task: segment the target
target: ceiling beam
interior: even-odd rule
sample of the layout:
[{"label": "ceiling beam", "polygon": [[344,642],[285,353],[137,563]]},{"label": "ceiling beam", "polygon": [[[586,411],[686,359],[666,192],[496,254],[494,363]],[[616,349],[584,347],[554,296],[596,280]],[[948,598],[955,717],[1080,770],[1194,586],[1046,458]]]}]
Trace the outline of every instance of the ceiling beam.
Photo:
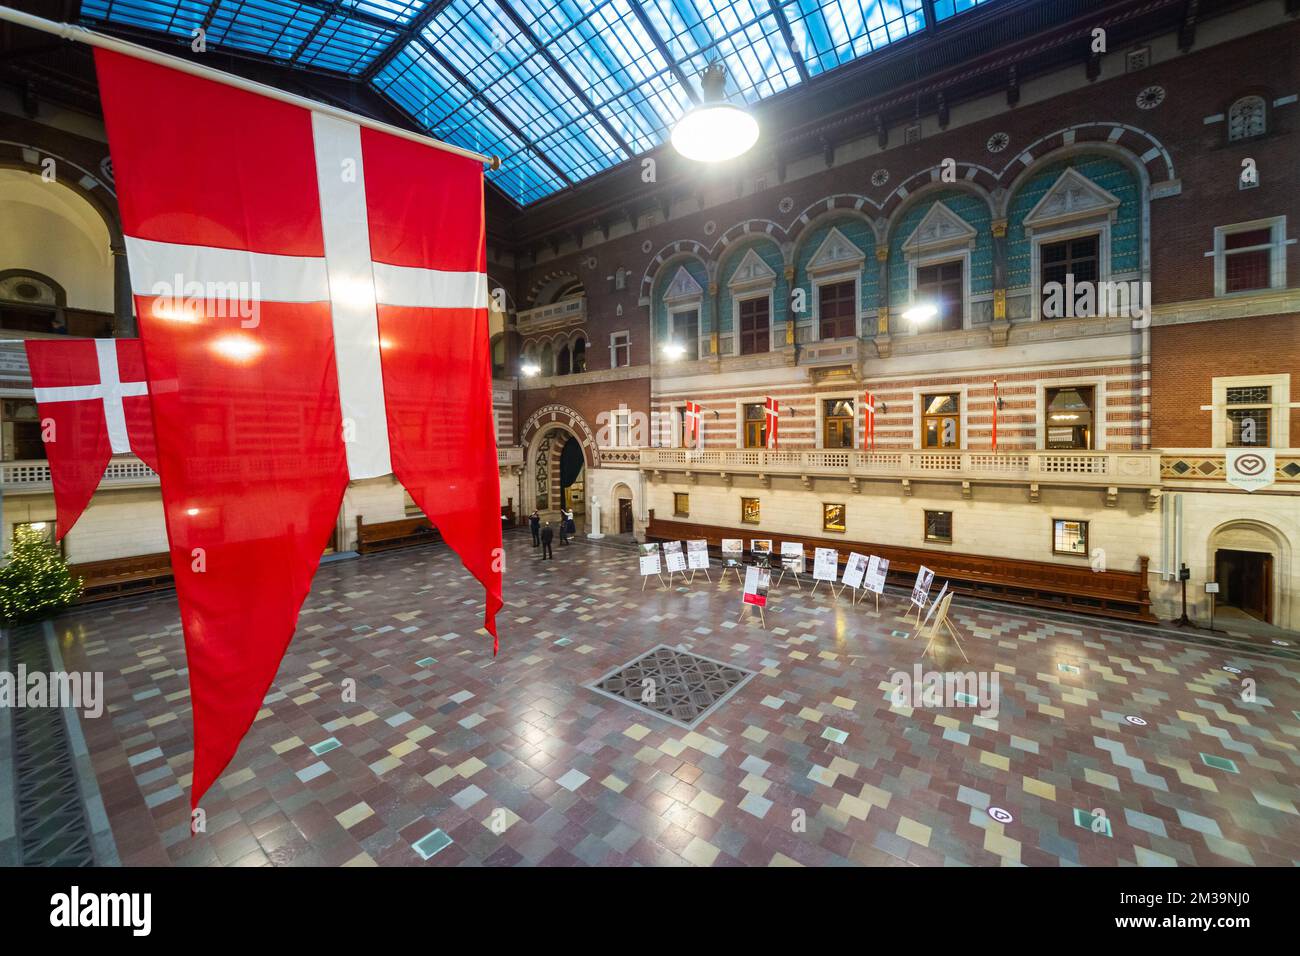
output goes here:
[{"label": "ceiling beam", "polygon": [[416,44],[450,74],[477,100],[513,135],[526,144],[534,154],[568,186],[574,185],[572,179],[557,165],[508,117],[487,97],[468,81],[456,66],[448,61],[421,37],[416,39]]},{"label": "ceiling beam", "polygon": [[628,0],[630,8],[634,15],[673,74],[685,91],[692,104],[698,105],[701,101],[699,95],[696,91],[694,85],[669,51],[664,41],[641,6],[640,0]]},{"label": "ceiling beam", "polygon": [[295,50],[289,57],[290,62],[296,63],[300,57],[319,34],[321,29],[329,19],[333,13],[329,10],[322,10],[319,18]]},{"label": "ceiling beam", "polygon": [[513,8],[508,0],[496,0],[498,7],[545,60],[563,84],[567,86],[589,114],[596,119],[605,131],[624,153],[624,158],[630,158],[636,153],[622,136],[599,110],[550,51],[548,47],[540,42],[537,37]]},{"label": "ceiling beam", "polygon": [[796,48],[791,27],[780,5],[778,0],[768,0],[770,8],[783,38],[791,54],[801,82],[806,83],[810,80],[810,75],[801,52]]}]

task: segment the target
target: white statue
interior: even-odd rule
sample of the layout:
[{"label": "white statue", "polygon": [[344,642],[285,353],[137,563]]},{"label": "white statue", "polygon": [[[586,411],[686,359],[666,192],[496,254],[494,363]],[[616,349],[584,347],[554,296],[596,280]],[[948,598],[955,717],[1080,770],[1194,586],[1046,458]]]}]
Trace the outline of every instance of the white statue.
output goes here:
[{"label": "white statue", "polygon": [[601,511],[598,497],[593,496],[590,503],[589,513],[590,519],[590,531],[586,537],[596,539],[603,538],[604,534],[600,531],[601,525]]}]

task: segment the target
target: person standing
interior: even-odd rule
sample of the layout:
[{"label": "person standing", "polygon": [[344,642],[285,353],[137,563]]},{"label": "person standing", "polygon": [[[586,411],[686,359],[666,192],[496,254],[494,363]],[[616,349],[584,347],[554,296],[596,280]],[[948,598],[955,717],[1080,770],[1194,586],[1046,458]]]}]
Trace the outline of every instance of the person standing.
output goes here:
[{"label": "person standing", "polygon": [[560,530],[560,539],[562,545],[569,545],[569,535],[574,533],[575,527],[573,520],[573,511],[562,509],[562,516]]},{"label": "person standing", "polygon": [[552,544],[554,533],[548,521],[540,531],[540,543],[542,550],[542,559],[554,559]]},{"label": "person standing", "polygon": [[528,519],[532,537],[532,543],[533,547],[538,547],[540,543],[539,535],[540,523],[540,517],[538,512],[536,509],[530,514]]}]

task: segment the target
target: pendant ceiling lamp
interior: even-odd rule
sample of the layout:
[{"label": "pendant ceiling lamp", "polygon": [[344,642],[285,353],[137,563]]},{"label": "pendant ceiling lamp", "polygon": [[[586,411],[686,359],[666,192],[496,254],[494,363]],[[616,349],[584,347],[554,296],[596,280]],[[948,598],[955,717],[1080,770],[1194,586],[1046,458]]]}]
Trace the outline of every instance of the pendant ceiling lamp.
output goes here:
[{"label": "pendant ceiling lamp", "polygon": [[702,102],[684,115],[673,128],[671,138],[674,147],[683,157],[703,162],[719,162],[735,158],[747,152],[755,143],[759,134],[759,124],[747,110],[729,103],[725,94],[726,68],[721,62],[714,61],[701,71]]}]

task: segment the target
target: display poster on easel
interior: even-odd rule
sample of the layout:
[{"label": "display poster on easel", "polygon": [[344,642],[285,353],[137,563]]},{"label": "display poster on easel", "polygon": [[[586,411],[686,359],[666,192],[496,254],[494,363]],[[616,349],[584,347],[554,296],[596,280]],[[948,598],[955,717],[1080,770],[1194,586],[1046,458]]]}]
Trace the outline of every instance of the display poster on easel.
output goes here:
[{"label": "display poster on easel", "polygon": [[703,570],[707,571],[710,565],[707,540],[692,540],[687,542],[687,556],[688,568],[692,570]]},{"label": "display poster on easel", "polygon": [[918,568],[917,578],[911,596],[911,603],[920,609],[925,607],[928,595],[934,576],[934,571],[923,565]]},{"label": "display poster on easel", "polygon": [[686,560],[681,541],[670,541],[663,544],[666,567],[670,577],[674,573],[680,573],[684,574],[687,568]]},{"label": "display poster on easel", "polygon": [[873,555],[869,559],[865,575],[865,585],[866,589],[878,595],[883,593],[886,581],[889,564],[889,560]]},{"label": "display poster on easel", "polygon": [[780,545],[782,571],[789,571],[797,575],[805,573],[805,564],[804,547],[802,543],[783,541]]},{"label": "display poster on easel", "polygon": [[743,566],[743,552],[744,544],[743,539],[721,539],[721,554],[723,565],[723,579],[727,570],[733,570],[737,576],[738,582],[740,578],[740,570]]},{"label": "display poster on easel", "polygon": [[770,568],[771,562],[772,543],[771,539],[751,539],[750,546],[751,554],[754,564],[761,568]]},{"label": "display poster on easel", "polygon": [[944,598],[947,593],[947,581],[945,581],[939,593],[931,604],[923,622],[918,630],[922,630],[930,621],[937,607],[942,603]]},{"label": "display poster on easel", "polygon": [[662,570],[660,551],[658,543],[644,543],[639,546],[639,554],[640,572],[642,576],[657,575],[661,574]]},{"label": "display poster on easel", "polygon": [[852,588],[856,591],[861,588],[866,569],[867,561],[866,556],[852,551],[847,558],[841,580],[842,585]]},{"label": "display poster on easel", "polygon": [[834,585],[838,576],[838,550],[827,548],[815,548],[813,572],[814,584],[811,593],[815,593],[820,584],[824,581],[829,583],[832,595],[835,596]]},{"label": "display poster on easel", "polygon": [[768,592],[770,585],[770,570],[751,566],[746,569],[744,585],[743,603],[761,608],[766,607]]}]

